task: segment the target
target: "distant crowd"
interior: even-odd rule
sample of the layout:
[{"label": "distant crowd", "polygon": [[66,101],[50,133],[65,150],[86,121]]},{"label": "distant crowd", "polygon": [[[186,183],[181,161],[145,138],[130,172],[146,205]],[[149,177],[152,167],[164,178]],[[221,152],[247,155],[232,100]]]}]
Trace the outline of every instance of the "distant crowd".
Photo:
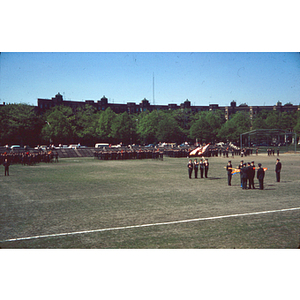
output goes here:
[{"label": "distant crowd", "polygon": [[11,164],[34,165],[42,162],[47,163],[54,162],[58,162],[58,154],[52,151],[45,152],[41,151],[40,152],[32,153],[28,151],[29,152],[9,152],[11,153],[5,152],[0,154],[0,164],[2,165],[7,158],[8,163]]},{"label": "distant crowd", "polygon": [[102,160],[117,160],[138,159],[158,159],[163,160],[163,157],[164,153],[158,149],[152,150],[139,149],[137,150],[132,149],[128,150],[109,150],[103,149],[105,150],[99,150],[94,152],[94,158],[96,158]]}]

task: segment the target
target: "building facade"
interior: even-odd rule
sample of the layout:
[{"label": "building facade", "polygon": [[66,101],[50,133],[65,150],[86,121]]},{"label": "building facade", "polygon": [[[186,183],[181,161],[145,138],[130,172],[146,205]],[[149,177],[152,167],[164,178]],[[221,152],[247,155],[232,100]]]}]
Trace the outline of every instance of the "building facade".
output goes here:
[{"label": "building facade", "polygon": [[48,109],[60,105],[71,107],[74,112],[79,108],[83,108],[87,105],[90,105],[98,111],[103,111],[109,107],[116,113],[122,113],[126,112],[130,114],[136,113],[140,113],[147,110],[150,112],[154,110],[167,110],[188,109],[194,112],[218,110],[223,110],[226,121],[230,119],[231,115],[237,112],[249,112],[251,121],[261,110],[268,110],[266,111],[274,110],[284,112],[292,112],[300,109],[298,105],[288,104],[283,105],[279,102],[273,106],[250,106],[243,104],[237,106],[235,101],[231,102],[230,106],[221,107],[217,104],[210,104],[207,106],[192,106],[190,101],[188,99],[183,103],[179,105],[173,103],[166,105],[151,105],[149,101],[145,97],[138,105],[134,102],[127,102],[127,104],[108,103],[108,99],[104,96],[98,101],[90,100],[81,101],[63,100],[63,96],[59,93],[50,99],[44,99],[38,98],[37,100],[38,104],[37,109],[40,114],[44,112]]}]

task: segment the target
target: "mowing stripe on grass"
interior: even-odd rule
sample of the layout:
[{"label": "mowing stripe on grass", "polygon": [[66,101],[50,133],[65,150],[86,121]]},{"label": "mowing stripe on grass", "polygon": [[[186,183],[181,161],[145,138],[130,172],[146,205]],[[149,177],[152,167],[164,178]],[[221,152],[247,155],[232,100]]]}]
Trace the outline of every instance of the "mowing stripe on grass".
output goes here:
[{"label": "mowing stripe on grass", "polygon": [[119,227],[107,228],[91,230],[72,232],[67,233],[51,234],[34,236],[28,237],[14,238],[0,241],[1,243],[5,242],[9,242],[27,240],[44,238],[64,236],[83,234],[99,232],[108,231],[122,230],[127,229],[147,227],[166,225],[194,222],[219,219],[228,218],[248,216],[255,215],[275,213],[282,212],[297,210],[300,210],[300,206],[295,208],[291,208],[276,210],[256,212],[249,213],[235,214],[220,216],[201,218],[182,220],[165,222],[157,223],[144,224]]}]

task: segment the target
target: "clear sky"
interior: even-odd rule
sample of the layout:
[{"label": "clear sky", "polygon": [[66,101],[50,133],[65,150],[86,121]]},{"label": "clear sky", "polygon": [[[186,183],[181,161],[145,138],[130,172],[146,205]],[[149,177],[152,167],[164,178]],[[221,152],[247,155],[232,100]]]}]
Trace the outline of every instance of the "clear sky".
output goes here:
[{"label": "clear sky", "polygon": [[295,105],[300,105],[300,53],[290,52],[248,52],[205,52],[74,52],[2,52],[0,56],[0,103],[25,103],[37,105],[37,98],[43,98],[50,99],[60,92],[66,100],[82,101],[87,100],[99,100],[104,94],[110,102],[119,103],[133,102],[138,103],[146,97],[153,105],[153,76],[154,78],[154,98],[155,104],[182,103],[188,98],[193,105],[201,105],[218,104],[222,106],[228,106],[233,99],[239,105],[243,103],[250,105],[275,105],[279,100],[284,104],[289,102]]}]

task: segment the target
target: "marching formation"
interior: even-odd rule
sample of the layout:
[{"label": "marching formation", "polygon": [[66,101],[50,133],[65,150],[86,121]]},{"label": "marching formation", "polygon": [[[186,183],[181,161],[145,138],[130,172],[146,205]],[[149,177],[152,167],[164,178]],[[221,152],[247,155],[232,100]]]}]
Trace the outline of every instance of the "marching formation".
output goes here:
[{"label": "marching formation", "polygon": [[94,152],[94,158],[96,158],[100,160],[118,160],[137,159],[156,159],[163,160],[163,152],[158,150],[140,150],[142,149],[136,150],[125,150],[121,149],[123,150],[112,151],[114,150],[99,150]]},{"label": "marching formation", "polygon": [[9,166],[12,164],[33,165],[37,164],[42,162],[49,163],[53,161],[58,163],[58,157],[57,153],[54,153],[51,151],[47,152],[31,153],[30,152],[10,153],[5,152],[1,154],[0,155],[0,165],[2,164],[4,167],[4,172],[5,176],[9,176]]}]

